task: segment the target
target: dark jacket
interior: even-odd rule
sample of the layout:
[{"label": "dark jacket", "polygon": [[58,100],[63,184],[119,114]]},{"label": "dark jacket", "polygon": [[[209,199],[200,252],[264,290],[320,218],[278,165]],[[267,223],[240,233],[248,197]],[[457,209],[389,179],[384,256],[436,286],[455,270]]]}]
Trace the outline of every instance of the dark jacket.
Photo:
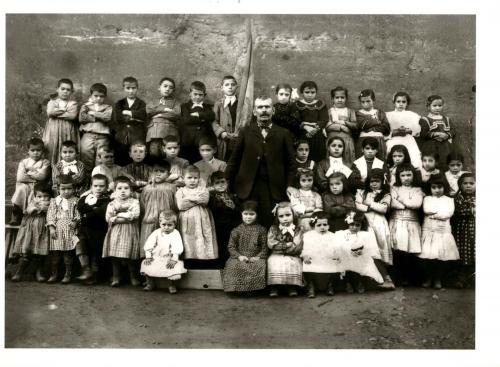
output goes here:
[{"label": "dark jacket", "polygon": [[[137,97],[131,107],[128,106],[127,97],[116,102],[114,112],[114,124],[113,128],[115,132],[115,140],[122,144],[128,145],[138,140],[145,141],[146,133],[146,105],[144,101],[138,98]],[[133,117],[126,116],[121,113],[126,110],[131,111]]]}]

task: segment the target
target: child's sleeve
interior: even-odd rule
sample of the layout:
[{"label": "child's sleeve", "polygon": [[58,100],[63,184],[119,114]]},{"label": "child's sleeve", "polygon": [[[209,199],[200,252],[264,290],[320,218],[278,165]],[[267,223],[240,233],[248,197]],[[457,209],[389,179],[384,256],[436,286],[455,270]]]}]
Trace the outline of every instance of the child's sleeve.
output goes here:
[{"label": "child's sleeve", "polygon": [[56,227],[55,226],[56,218],[56,208],[55,199],[51,199],[50,202],[49,207],[47,211],[46,224],[47,227],[52,226]]},{"label": "child's sleeve", "polygon": [[33,182],[33,178],[32,178],[26,174],[26,168],[24,160],[21,160],[19,163],[16,177],[16,181],[22,183],[29,183]]},{"label": "child's sleeve", "polygon": [[428,215],[435,214],[437,211],[433,202],[433,197],[428,196],[424,198],[423,203],[423,210],[424,214]]},{"label": "child's sleeve", "polygon": [[72,177],[74,183],[81,186],[85,181],[87,177],[85,167],[83,163],[84,162],[78,161],[77,162],[78,173],[73,174]]},{"label": "child's sleeve", "polygon": [[179,260],[179,255],[181,255],[184,249],[182,238],[180,234],[177,230],[174,230],[173,235],[171,246],[172,260],[177,261]]},{"label": "child's sleeve", "polygon": [[398,193],[396,189],[395,188],[391,188],[391,208],[401,210],[406,208],[405,204],[401,203],[397,198],[398,198]]},{"label": "child's sleeve", "polygon": [[422,117],[419,119],[420,131],[420,137],[423,138],[427,139],[431,139],[430,132],[430,127],[429,122],[426,117]]},{"label": "child's sleeve", "polygon": [[267,240],[267,244],[269,249],[273,251],[278,253],[282,253],[283,249],[285,248],[285,244],[281,241],[279,239],[279,234],[277,226],[273,225],[269,230]]},{"label": "child's sleeve", "polygon": [[303,233],[300,229],[294,236],[292,243],[293,243],[293,246],[285,250],[285,253],[289,255],[296,256],[300,256],[301,253],[303,248]]},{"label": "child's sleeve", "polygon": [[445,116],[444,118],[447,120],[448,124],[448,131],[444,131],[448,134],[449,138],[449,140],[453,139],[454,135],[455,137],[455,132],[452,125],[451,119],[449,117]]},{"label": "child's sleeve", "polygon": [[89,110],[89,108],[88,104],[83,104],[80,110],[79,119],[80,123],[83,124],[94,122],[96,121],[95,116],[90,115],[88,114]]},{"label": "child's sleeve", "polygon": [[106,210],[106,214],[105,216],[106,222],[110,223],[110,220],[111,218],[116,216],[116,212],[113,201],[112,203],[111,201],[107,206]]},{"label": "child's sleeve", "polygon": [[328,183],[328,179],[326,176],[326,172],[328,168],[326,167],[327,163],[325,161],[321,161],[316,165],[315,170],[315,181],[318,186],[321,192],[322,191],[326,191],[327,189]]},{"label": "child's sleeve", "polygon": [[62,114],[58,116],[58,118],[70,121],[75,120],[78,114],[78,104],[74,101],[69,101],[67,105],[67,107],[66,111]]},{"label": "child's sleeve", "polygon": [[351,133],[352,134],[356,134],[358,129],[357,118],[356,120],[356,115],[355,111],[349,108],[348,111],[348,120],[345,121],[346,126],[350,129]]},{"label": "child's sleeve", "polygon": [[324,211],[327,213],[332,217],[338,217],[345,216],[347,213],[347,209],[342,205],[338,205],[334,198],[329,194],[325,194],[323,197],[323,203]]},{"label": "child's sleeve", "polygon": [[323,204],[321,196],[317,193],[314,193],[315,203],[315,207],[314,211],[322,211],[323,209]]},{"label": "child's sleeve", "polygon": [[212,123],[212,128],[216,137],[220,138],[218,137],[226,130],[221,126],[220,122],[220,118],[222,107],[223,106],[220,101],[217,101],[214,105],[213,112],[214,110],[214,119]]},{"label": "child's sleeve", "polygon": [[236,228],[231,231],[229,240],[228,245],[228,251],[231,258],[236,259],[241,255],[238,250],[239,236],[240,232],[237,226]]},{"label": "child's sleeve", "polygon": [[293,210],[296,214],[300,216],[304,214],[306,210],[305,206],[302,202],[299,197],[299,190],[295,188],[291,187],[289,187],[286,192]]},{"label": "child's sleeve", "polygon": [[173,111],[160,111],[163,117],[173,122],[176,122],[180,120],[181,116],[181,108],[180,104],[176,101],[174,101],[174,104],[172,108]]},{"label": "child's sleeve", "polygon": [[370,205],[369,208],[374,211],[380,214],[386,214],[388,209],[390,206],[391,202],[391,198],[390,194],[387,194],[378,202],[373,201]]},{"label": "child's sleeve", "polygon": [[387,118],[386,113],[380,110],[379,111],[380,126],[378,127],[377,127],[376,131],[379,131],[386,136],[390,134],[391,130],[390,125]]},{"label": "child's sleeve", "polygon": [[455,196],[454,200],[455,208],[454,215],[458,217],[460,216],[463,217],[469,216],[473,215],[473,205],[469,205],[466,201],[462,200],[460,196]]},{"label": "child's sleeve", "polygon": [[112,117],[113,109],[113,107],[109,105],[103,110],[105,111],[95,112],[95,119],[96,121],[100,121],[106,123],[110,122]]},{"label": "child's sleeve", "polygon": [[259,229],[258,238],[258,245],[260,246],[261,250],[257,255],[254,256],[259,257],[262,259],[266,259],[268,256],[267,235],[267,231],[262,225]]},{"label": "child's sleeve", "polygon": [[137,121],[144,122],[146,121],[147,117],[146,109],[146,105],[144,101],[137,99],[138,105],[138,107],[131,110],[132,118],[133,119]]},{"label": "child's sleeve", "polygon": [[198,205],[188,200],[187,199],[183,191],[184,190],[178,190],[175,194],[176,201],[179,211],[185,211],[192,208]]},{"label": "child's sleeve", "polygon": [[325,128],[326,125],[329,121],[328,109],[326,105],[327,104],[323,104],[323,107],[319,110],[318,121],[317,120],[318,125],[321,129]]},{"label": "child's sleeve", "polygon": [[162,113],[164,108],[161,104],[157,103],[158,104],[152,103],[150,103],[146,105],[146,111],[147,117],[148,119],[152,119],[155,115]]},{"label": "child's sleeve", "polygon": [[152,254],[157,242],[157,238],[158,230],[154,230],[147,238],[143,247],[145,255],[145,258],[149,258],[147,259],[154,258]]},{"label": "child's sleeve", "polygon": [[42,167],[36,170],[36,173],[32,175],[33,178],[38,181],[42,181],[46,179],[49,175],[50,167],[50,163],[48,160],[44,159],[42,162]]},{"label": "child's sleeve", "polygon": [[413,190],[411,198],[404,199],[403,204],[409,209],[415,210],[419,209],[422,205],[424,196],[424,194],[420,188],[415,188],[417,189]]},{"label": "child's sleeve", "polygon": [[359,169],[355,163],[353,163],[351,167],[352,174],[346,179],[351,190],[363,189],[365,186],[361,176],[361,173]]},{"label": "child's sleeve", "polygon": [[60,173],[57,164],[53,165],[52,166],[52,187],[55,192],[56,190],[57,192]]},{"label": "child's sleeve", "polygon": [[367,205],[363,204],[363,196],[364,192],[361,190],[357,190],[355,198],[355,208],[360,211],[365,212],[366,212],[370,209],[369,208]]},{"label": "child's sleeve", "polygon": [[131,221],[133,221],[139,218],[140,216],[140,205],[139,200],[135,199],[134,199],[127,212],[128,218]]},{"label": "child's sleeve", "polygon": [[434,216],[435,219],[444,220],[442,221],[450,219],[453,215],[455,208],[453,199],[446,197],[444,198],[447,200],[440,200],[440,205],[438,208],[437,212]]},{"label": "child's sleeve", "polygon": [[73,207],[73,220],[75,223],[75,224],[79,225],[81,220],[80,212],[77,209],[77,203],[75,203]]},{"label": "child's sleeve", "polygon": [[211,105],[207,104],[206,107],[204,107],[202,111],[199,112],[199,117],[201,121],[207,123],[205,122],[211,123],[213,122],[215,118],[215,114]]}]

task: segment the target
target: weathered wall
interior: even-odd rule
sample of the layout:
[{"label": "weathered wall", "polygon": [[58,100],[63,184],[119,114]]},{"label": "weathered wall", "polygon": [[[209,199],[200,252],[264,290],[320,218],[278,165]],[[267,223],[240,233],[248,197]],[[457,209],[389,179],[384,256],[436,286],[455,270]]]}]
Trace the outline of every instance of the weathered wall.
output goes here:
[{"label": "weathered wall", "polygon": [[[75,83],[77,99],[86,100],[90,84],[100,81],[108,85],[110,101],[120,97],[121,79],[128,74],[139,78],[142,98],[147,100],[156,97],[158,79],[166,75],[171,76],[178,82],[178,96],[185,100],[190,81],[200,79],[208,85],[208,97],[213,100],[219,95],[218,83],[223,74],[240,75],[245,48],[245,16],[227,15],[8,15],[6,39],[6,118],[8,143],[14,143],[30,134],[25,132],[45,126],[43,103],[55,89],[57,80],[62,77],[70,77]],[[320,96],[329,101],[329,90],[340,83],[350,89],[350,106],[358,107],[356,96],[361,89],[374,88],[380,109],[391,110],[391,94],[400,89],[408,90],[414,101],[412,109],[420,113],[425,113],[425,97],[436,92],[445,98],[446,112],[454,119],[458,132],[457,143],[467,146],[470,127],[467,122],[472,115],[471,88],[475,83],[475,16],[398,16],[386,15],[278,16],[260,15],[252,17],[257,40],[255,55],[255,93],[270,93],[272,85],[284,80],[298,87],[302,80],[313,79],[319,84]],[[472,164],[472,151],[465,146],[468,164]]]}]

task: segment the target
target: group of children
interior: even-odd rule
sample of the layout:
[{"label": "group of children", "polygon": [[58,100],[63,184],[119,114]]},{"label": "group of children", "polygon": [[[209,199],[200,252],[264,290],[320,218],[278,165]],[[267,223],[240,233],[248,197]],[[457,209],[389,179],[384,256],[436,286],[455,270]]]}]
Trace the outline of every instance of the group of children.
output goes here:
[{"label": "group of children", "polygon": [[[177,292],[175,282],[190,268],[222,268],[223,288],[229,292],[251,292],[270,287],[270,296],[277,296],[282,287],[293,297],[306,284],[308,297],[314,297],[319,273],[327,274],[327,294],[333,295],[340,274],[348,292],[364,292],[364,277],[370,277],[384,289],[394,288],[391,272],[403,286],[414,277],[416,259],[421,258],[424,271],[423,286],[439,288],[448,261],[461,260],[455,285],[463,287],[474,274],[475,252],[475,177],[463,169],[463,157],[454,151],[451,140],[454,134],[448,118],[442,114],[443,99],[435,94],[427,99],[429,114],[423,117],[407,109],[411,98],[405,91],[394,94],[395,111],[386,113],[374,107],[375,95],[371,89],[359,93],[360,110],[347,108],[348,90],[338,86],[331,91],[332,105],[330,109],[317,96],[318,86],[310,80],[300,86],[301,99],[293,100],[294,91],[288,83],[276,86],[273,123],[289,131],[296,145],[296,185],[287,189],[288,202],[279,202],[274,209],[275,222],[269,229],[260,225],[257,216],[259,202],[240,202],[231,192],[224,172],[241,130],[235,77],[225,76],[220,84],[224,96],[212,106],[205,101],[206,87],[196,80],[190,86],[190,101],[181,104],[174,96],[175,81],[167,76],[159,82],[160,99],[148,104],[138,98],[138,80],[130,76],[123,80],[125,97],[113,106],[103,103],[108,91],[100,82],[91,86],[89,101],[80,107],[70,97],[74,87],[70,79],[62,79],[47,106],[48,119],[43,138],[31,138],[28,145],[28,157],[20,162],[17,175],[12,224],[21,223],[11,257],[20,260],[13,281],[21,280],[30,261],[35,262],[37,281],[58,282],[61,258],[66,268],[61,283],[70,283],[73,277],[73,263],[76,257],[81,267],[80,281],[93,284],[109,258],[111,265],[111,287],[122,284],[121,267],[126,264],[131,284],[139,286],[144,275],[144,290],[154,290],[156,278],[169,278],[169,293]],[[49,258],[51,273],[47,280],[43,273],[45,258]]]}]

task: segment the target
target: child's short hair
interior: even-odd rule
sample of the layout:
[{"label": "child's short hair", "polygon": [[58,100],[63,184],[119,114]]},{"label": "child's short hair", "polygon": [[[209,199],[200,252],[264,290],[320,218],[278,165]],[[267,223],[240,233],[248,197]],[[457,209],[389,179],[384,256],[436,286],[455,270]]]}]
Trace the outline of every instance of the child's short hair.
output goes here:
[{"label": "child's short hair", "polygon": [[310,142],[305,139],[299,139],[295,142],[294,146],[295,144],[295,149],[296,149],[302,144],[307,144],[310,148]]},{"label": "child's short hair", "polygon": [[368,222],[364,213],[358,210],[353,210],[349,212],[348,212],[346,216],[345,222],[349,225],[353,223],[357,223],[361,224],[361,230],[363,231],[367,231],[368,229]]},{"label": "child's short hair", "polygon": [[132,83],[136,84],[137,87],[139,87],[139,85],[138,81],[135,77],[131,76],[130,76],[123,78],[122,84],[124,87],[125,83]]},{"label": "child's short hair", "polygon": [[291,203],[286,201],[284,201],[276,204],[272,212],[275,217],[274,223],[275,225],[279,225],[278,215],[279,209],[289,208],[292,213],[293,222],[296,226],[298,222],[298,218],[295,212],[292,207]]},{"label": "child's short hair", "polygon": [[216,139],[210,137],[204,136],[205,137],[201,137],[198,143],[198,147],[200,147],[203,145],[208,145],[214,149],[217,149],[217,143]]},{"label": "child's short hair", "polygon": [[422,158],[428,156],[426,157],[431,157],[435,159],[436,163],[439,162],[440,157],[438,152],[430,150],[426,150],[428,151],[423,151],[421,152],[421,156]]},{"label": "child's short hair", "polygon": [[113,157],[115,154],[113,149],[112,149],[107,145],[101,145],[97,150],[97,154],[99,157],[103,154],[113,154]]},{"label": "child's short hair", "polygon": [[183,176],[187,175],[188,173],[193,174],[198,174],[196,175],[200,176],[200,169],[197,167],[193,165],[188,165],[183,171]]},{"label": "child's short hair", "polygon": [[61,150],[63,146],[64,147],[69,148],[74,148],[74,149],[78,154],[77,143],[71,140],[65,140],[67,141],[63,141],[61,145]]},{"label": "child's short hair", "polygon": [[410,163],[405,162],[396,167],[395,180],[394,186],[402,186],[400,175],[401,172],[409,171],[412,172],[413,176],[413,180],[412,185],[414,187],[420,187],[421,183],[421,179],[420,178],[421,176],[415,167]]},{"label": "child's short hair", "polygon": [[344,91],[347,100],[348,96],[348,89],[344,87],[340,86],[338,86],[331,90],[331,98],[333,99],[335,97],[335,93],[339,91]]},{"label": "child's short hair", "polygon": [[404,157],[403,162],[401,163],[407,164],[411,164],[411,158],[409,154],[408,150],[405,145],[397,144],[399,145],[394,145],[387,156],[387,164],[389,167],[393,167],[394,165],[393,153],[398,152],[402,153]]},{"label": "child's short hair", "polygon": [[257,213],[258,205],[258,204],[256,201],[252,200],[248,200],[244,202],[241,207],[241,212],[246,211],[252,211]]},{"label": "child's short hair", "polygon": [[348,182],[347,177],[341,172],[333,172],[328,178],[328,182],[330,185],[330,182],[334,179],[340,179],[343,185],[342,194],[346,194],[350,192],[348,185],[349,185]]},{"label": "child's short hair", "polygon": [[397,97],[405,97],[407,102],[407,105],[410,105],[411,99],[408,93],[404,91],[397,91],[393,96],[393,103],[397,102],[396,101]]},{"label": "child's short hair", "polygon": [[424,190],[427,195],[431,195],[431,188],[433,184],[435,185],[439,185],[443,186],[444,190],[444,195],[448,196],[450,191],[450,187],[448,181],[443,173],[439,172],[441,173],[431,175],[424,188],[426,190]]},{"label": "child's short hair", "polygon": [[324,211],[318,211],[313,213],[311,218],[310,223],[311,227],[314,227],[318,220],[326,219],[327,220],[329,219],[329,215]]},{"label": "child's short hair", "polygon": [[379,143],[377,139],[373,137],[367,137],[362,140],[362,146],[363,150],[368,145],[372,147],[372,149],[378,150],[379,148]]},{"label": "child's short hair", "polygon": [[190,91],[194,90],[198,90],[204,92],[202,93],[206,94],[206,88],[205,84],[200,81],[193,81],[190,86]]},{"label": "child's short hair", "polygon": [[212,185],[214,184],[216,180],[224,179],[227,180],[227,179],[224,172],[222,171],[216,171],[212,173],[209,178],[209,184]]},{"label": "child's short hair", "polygon": [[461,153],[456,151],[451,151],[447,156],[446,163],[448,164],[452,161],[457,160],[463,163],[464,162],[464,158],[462,154]]},{"label": "child's short hair", "polygon": [[42,148],[43,151],[45,147],[43,140],[37,137],[31,137],[27,142],[27,146],[28,148],[32,146],[38,146]]},{"label": "child's short hair", "polygon": [[298,168],[296,174],[297,179],[301,180],[300,179],[302,176],[307,177],[314,177],[314,171],[308,168]]},{"label": "child's short hair", "polygon": [[62,174],[58,176],[58,186],[65,184],[70,184],[74,185],[74,181],[72,177],[72,175]]},{"label": "child's short hair", "polygon": [[92,176],[90,180],[91,181],[91,185],[94,181],[99,180],[104,180],[105,182],[106,188],[109,184],[109,181],[107,176],[103,174],[97,173]]},{"label": "child's short hair", "polygon": [[432,95],[428,97],[426,101],[426,106],[429,107],[434,100],[442,100],[444,104],[444,99],[439,95]]},{"label": "child's short hair", "polygon": [[129,153],[135,147],[144,147],[146,150],[146,142],[142,140],[136,140],[132,142],[129,148]]},{"label": "child's short hair", "polygon": [[371,97],[372,100],[375,101],[375,94],[373,90],[371,89],[365,89],[360,92],[358,96],[358,98],[360,101],[362,97]]},{"label": "child's short hair", "polygon": [[334,142],[332,141],[338,140],[342,142],[345,151],[345,142],[343,138],[339,136],[333,136],[329,138],[328,137],[326,146],[328,147],[329,146]]},{"label": "child's short hair", "polygon": [[290,84],[286,83],[281,83],[277,84],[275,91],[276,95],[278,93],[280,89],[287,89],[291,92],[290,93],[292,92],[292,88]]},{"label": "child's short hair", "polygon": [[90,88],[90,92],[91,96],[94,92],[97,92],[102,94],[105,96],[107,96],[107,88],[104,84],[100,83],[94,83]]},{"label": "child's short hair", "polygon": [[176,86],[176,85],[174,80],[172,78],[168,77],[162,77],[159,83],[160,86],[164,81],[168,81],[173,84],[174,90]]},{"label": "child's short hair", "polygon": [[71,90],[75,89],[74,88],[73,82],[69,79],[67,78],[63,78],[59,80],[57,84],[57,87],[60,87],[62,83],[63,84],[67,84],[71,86]]},{"label": "child's short hair", "polygon": [[36,193],[41,193],[48,194],[50,198],[51,196],[52,198],[52,188],[48,185],[46,183],[38,182],[36,183],[35,184],[33,190],[33,191],[36,196]]},{"label": "child's short hair", "polygon": [[458,182],[459,192],[461,189],[461,187],[463,182],[465,178],[473,178],[475,182],[476,179],[475,176],[472,172],[465,172],[459,177]]},{"label": "child's short hair", "polygon": [[168,143],[174,143],[174,142],[178,144],[180,143],[179,137],[174,135],[167,135],[167,136],[163,138],[163,144],[166,145]]},{"label": "child's short hair", "polygon": [[304,81],[300,86],[299,90],[302,94],[305,88],[314,89],[317,91],[318,91],[318,87],[316,83],[313,81]]},{"label": "child's short hair", "polygon": [[168,222],[174,222],[176,225],[177,223],[177,219],[178,219],[177,215],[174,211],[170,209],[165,209],[167,210],[164,210],[159,213],[159,220],[163,220],[162,219]]},{"label": "child's short hair", "polygon": [[153,168],[158,167],[163,169],[167,171],[170,171],[171,167],[171,165],[167,160],[158,158],[159,159],[154,159],[151,163],[151,165]]},{"label": "child's short hair", "polygon": [[237,82],[234,76],[230,75],[225,75],[222,79],[222,84],[227,80],[233,80],[237,85]]},{"label": "child's short hair", "polygon": [[124,183],[127,184],[132,190],[132,181],[126,176],[118,176],[118,177],[114,179],[115,187],[120,183]]}]

